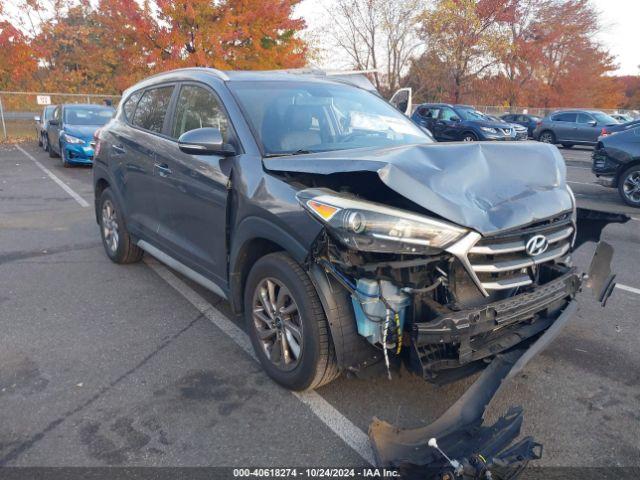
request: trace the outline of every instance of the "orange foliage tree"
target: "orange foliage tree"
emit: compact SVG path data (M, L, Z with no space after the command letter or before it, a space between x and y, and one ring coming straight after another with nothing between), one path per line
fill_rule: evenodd
M296 34L306 27L303 19L293 18L293 8L301 0L224 0L214 2L210 0L100 0L96 3L88 0L21 0L13 14L0 11L0 38L0 65L0 86L16 85L19 78L26 88L40 90L44 89L69 92L86 91L108 93L118 92L154 72L189 66L206 66L224 69L270 69L302 67L306 62L307 45ZM11 23L21 26L13 29Z

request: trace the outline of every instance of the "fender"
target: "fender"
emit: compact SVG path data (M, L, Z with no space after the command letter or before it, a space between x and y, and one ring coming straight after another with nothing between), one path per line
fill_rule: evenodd
M265 240L278 246L292 256L300 265L305 263L309 254L310 246L305 246L286 231L275 223L256 216L251 216L243 219L233 231L229 261L229 273L230 301L234 313L242 313L243 269L245 261L252 252L245 251L245 247L253 240Z

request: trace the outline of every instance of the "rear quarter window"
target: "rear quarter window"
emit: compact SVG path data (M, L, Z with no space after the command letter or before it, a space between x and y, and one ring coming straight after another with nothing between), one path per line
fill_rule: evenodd
M126 100L123 105L123 110L125 117L128 121L132 121L137 104L139 100L142 95L142 92L134 92Z

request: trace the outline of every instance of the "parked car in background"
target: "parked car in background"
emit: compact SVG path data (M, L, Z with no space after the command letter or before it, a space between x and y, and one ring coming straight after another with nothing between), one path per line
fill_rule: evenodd
M512 123L518 124L527 128L528 134L529 137L533 137L533 132L537 125L543 118L535 115L525 114L506 114L499 117L507 122Z
M640 124L633 128L600 138L592 155L593 162L592 171L598 178L598 183L608 187L617 188L621 197L628 205L640 208Z
M36 132L36 137L38 141L38 145L43 147L46 152L47 148L46 139L45 141L47 123L51 118L55 109L56 105L48 105L43 108L41 115L34 116Z
M619 125L619 122L610 116L602 112L595 110L565 110L561 111L557 111L546 117L535 127L533 138L545 143L559 144L568 149L574 145L596 145L599 136L607 134L607 127Z
M617 113L615 114L611 114L611 117L617 120L621 123L625 123L630 122L635 119L630 115L626 114L621 114Z
M439 103L426 103L418 106L411 117L414 123L429 130L437 141L486 141L493 140L503 141L516 139L516 133L514 127L503 122L498 122L490 120L483 114L470 106Z
M49 156L61 158L63 166L68 167L74 164L92 164L94 155L93 138L95 132L112 118L115 112L114 108L101 105L83 104L68 104L56 106L52 117L49 121L46 132Z
M485 114L485 117L491 121L493 121L513 127L516 133L516 140L527 140L529 136L527 128L519 124L515 123L508 122L496 116Z

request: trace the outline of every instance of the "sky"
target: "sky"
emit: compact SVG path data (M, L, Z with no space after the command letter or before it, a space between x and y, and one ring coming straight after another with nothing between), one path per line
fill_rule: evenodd
M617 71L613 72L614 75L640 75L640 0L591 0L600 12L603 25L602 31L599 35L599 39L610 52L616 56L616 62L619 67ZM296 13L304 18L311 30L320 29L326 20L325 7L331 4L332 0L304 0L297 8ZM320 66L327 68L338 68L344 65L331 65L331 60L325 58Z

